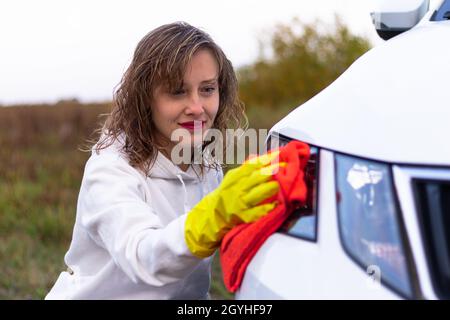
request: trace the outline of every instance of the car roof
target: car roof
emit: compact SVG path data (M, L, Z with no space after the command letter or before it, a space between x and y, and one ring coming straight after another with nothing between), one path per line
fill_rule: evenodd
M446 166L450 165L450 35L450 21L432 22L428 20L412 29L370 50L351 65L339 78L317 95L294 110L270 130L321 147L345 153L373 159L395 163L442 165Z

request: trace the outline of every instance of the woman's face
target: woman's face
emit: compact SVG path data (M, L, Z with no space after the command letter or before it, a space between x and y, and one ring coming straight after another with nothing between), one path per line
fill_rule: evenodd
M168 147L165 151L169 153L178 141L171 141L172 133L178 129L185 129L187 134L182 139L185 144L190 136L190 145L200 142L205 135L207 130L211 128L219 107L218 64L215 58L209 50L205 49L201 49L193 55L184 75L182 87L172 92L170 92L162 86L157 87L153 95L152 111L154 124L157 130L156 135L156 139L164 145L168 142Z

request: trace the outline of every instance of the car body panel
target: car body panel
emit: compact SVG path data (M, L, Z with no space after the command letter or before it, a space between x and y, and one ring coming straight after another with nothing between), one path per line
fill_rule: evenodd
M320 93L293 111L274 126L270 131L279 133L324 148L371 159L394 163L441 165L450 165L450 150L447 139L450 135L450 102L448 96L448 84L450 48L449 42L442 39L450 39L450 21L421 25L369 51L360 58L334 82Z

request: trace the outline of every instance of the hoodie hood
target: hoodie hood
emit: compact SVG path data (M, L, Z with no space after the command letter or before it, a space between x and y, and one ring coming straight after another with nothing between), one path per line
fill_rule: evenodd
M186 172L182 170L170 160L160 152L159 150L155 161L149 172L149 177L164 179L183 179L184 181L195 180L200 180L200 166L196 164L190 166Z
M186 172L182 170L158 150L157 156L152 166L148 175L151 178L155 178L169 180L180 180L183 184L183 181L202 181L201 174L201 169L199 164L194 164L190 166ZM125 142L125 134L121 133L111 146L115 153L116 151L123 156L125 156L121 150ZM204 176L209 172L210 168L205 168L204 172Z

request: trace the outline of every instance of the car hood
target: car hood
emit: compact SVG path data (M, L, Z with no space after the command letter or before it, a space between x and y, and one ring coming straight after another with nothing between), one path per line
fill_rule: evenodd
M372 49L357 60L336 80L329 86L310 100L294 110L271 129L289 137L301 140L320 147L373 159L395 163L442 165L450 166L450 21L419 26Z

